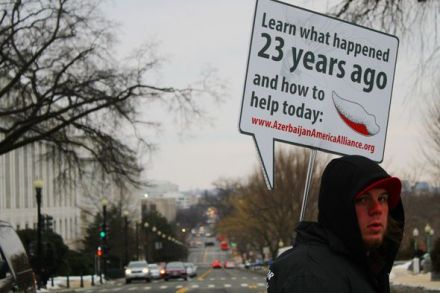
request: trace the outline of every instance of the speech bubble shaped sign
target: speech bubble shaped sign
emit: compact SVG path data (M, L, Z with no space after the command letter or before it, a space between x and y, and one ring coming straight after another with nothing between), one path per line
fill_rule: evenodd
M376 31L287 4L271 0L257 0L254 19L239 126L241 132L253 136L261 159L269 188L273 189L274 155L274 140L300 145L336 154L359 154L381 163L383 159L399 40L394 36Z

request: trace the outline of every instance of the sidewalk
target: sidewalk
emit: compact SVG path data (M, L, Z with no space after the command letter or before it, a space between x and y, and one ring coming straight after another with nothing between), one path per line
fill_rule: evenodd
M421 292L440 292L440 281L431 281L431 273L423 273L415 274L407 269L410 263L409 262L401 265L394 266L391 272L390 277L390 281L392 286L394 290L393 292L412 292L416 293Z
M67 281L66 277L58 277L54 278L54 286L51 285L51 280L48 281L47 288L42 288L36 292L74 292L78 289L82 289L81 286L80 276L70 276L69 281L69 288L67 288ZM89 275L83 277L83 288L88 288L92 287L91 276ZM94 282L95 286L101 286L99 276L94 276ZM104 284L109 282L103 279Z

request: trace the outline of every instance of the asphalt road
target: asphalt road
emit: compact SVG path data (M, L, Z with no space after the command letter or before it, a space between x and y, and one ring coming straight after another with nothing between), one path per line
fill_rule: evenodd
M186 281L179 279L166 281L162 280L157 280L147 283L143 281L133 282L127 285L123 279L109 282L103 285L74 291L78 292L88 292L92 293L97 292L146 292L175 293L199 293L203 292L212 293L247 293L245 292L261 293L266 292L266 286L264 276L252 272L239 269L212 269L208 267L199 268L197 276Z
M259 273L237 268L233 269L211 269L211 262L215 259L219 259L223 264L225 260L232 259L230 251L221 251L215 238L197 237L198 246L189 248L188 262L192 262L198 266L197 275L187 281L180 279L166 281L162 280L155 280L149 283L142 281L134 281L129 284L125 284L125 279L114 280L100 286L78 289L74 292L87 292L91 293L100 292L104 293L111 292L133 292L184 293L245 293L249 292L256 293L265 293L266 289L265 276ZM206 242L213 242L214 246L205 246Z

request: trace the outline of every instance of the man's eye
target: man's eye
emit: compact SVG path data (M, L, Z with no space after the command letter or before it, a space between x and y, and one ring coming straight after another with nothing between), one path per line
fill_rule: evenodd
M382 202L387 202L389 197L389 195L387 194L383 194L379 196L379 201Z
M368 199L368 198L365 194L364 196L360 196L355 199L355 203L366 203Z

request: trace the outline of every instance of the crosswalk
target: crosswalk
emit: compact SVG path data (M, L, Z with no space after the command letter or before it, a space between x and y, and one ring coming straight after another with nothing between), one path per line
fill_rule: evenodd
M226 283L221 285L215 284L205 284L201 285L197 284L189 284L185 286L179 285L162 285L158 287L154 287L150 285L141 287L132 287L128 288L125 286L120 286L113 288L87 289L80 291L85 293L100 292L126 292L138 290L143 290L147 291L152 290L158 290L174 289L176 290L184 288L191 289L208 289L206 288L212 289L217 288L217 289L238 287L245 288L262 288L267 285L263 283L252 283L254 284L242 283L235 286L231 284Z
M242 288L250 288L256 289L265 288L266 284L261 277L248 277L244 276L242 277L212 277L204 280L192 279L187 282L182 281L178 283L170 282L164 284L162 280L147 284L132 284L135 286L127 286L123 280L110 282L111 288L107 286L101 288L97 287L91 288L85 288L80 291L85 293L106 292L128 292L137 290L154 291L172 289L176 290L185 289L209 289Z

